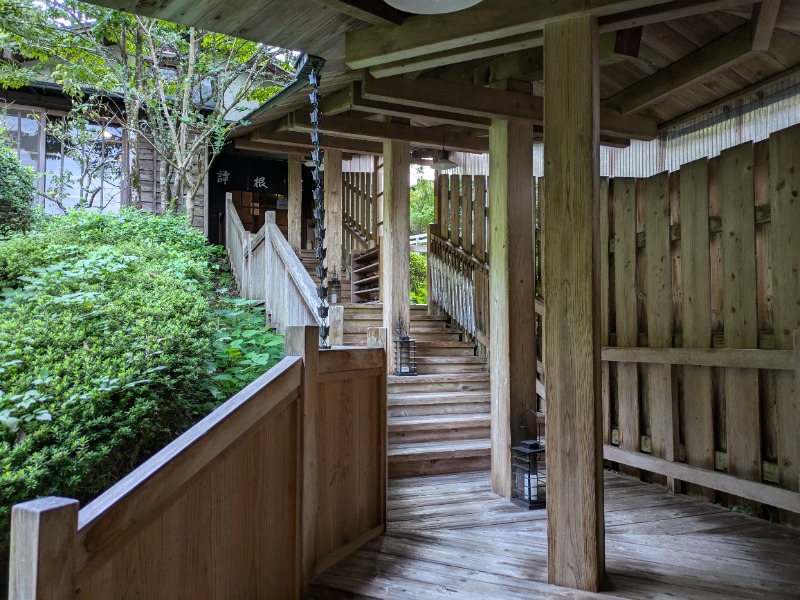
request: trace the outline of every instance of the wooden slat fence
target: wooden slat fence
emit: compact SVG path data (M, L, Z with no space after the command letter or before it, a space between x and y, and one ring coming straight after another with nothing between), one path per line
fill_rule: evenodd
M344 172L342 184L343 188L343 228L344 232L343 249L346 265L353 250L365 250L374 246L377 242L377 185L376 174L372 172Z
M702 159L681 167L680 171L639 180L618 178L601 185L602 273L603 394L606 459L665 476L657 479L678 490L683 476L689 493L711 499L717 490L745 498L800 513L800 446L800 386L793 332L800 327L800 178L794 173L800 157L800 127L774 133L769 140L737 146L712 159ZM704 480L696 471L727 471Z
M720 491L754 500L800 514L800 371L797 367L800 323L800 174L800 127L779 131L763 142L735 147L710 160L703 159L683 166L680 171L641 179L601 179L600 196L601 278L602 391L606 456L634 475L644 469L672 488L713 500ZM490 205L485 177L443 176L437 182L436 222L430 230L432 264L431 299L462 325L469 324L488 289L489 268L473 269L464 265L488 263L488 217ZM535 185L536 257L531 257L539 291L541 245L546 243L546 226L536 218L546 197L542 178ZM546 309L538 299L532 306L541 319ZM707 482L701 482L697 471L710 474ZM474 328L488 333L488 313L485 326Z
M275 212L267 212L265 225L255 234L249 234L244 229L229 197L226 203L226 245L234 275L241 297L264 302L269 322L282 334L287 326L306 325L322 326L323 322L319 314L319 308L324 303L318 296L317 287L275 222ZM343 309L339 306L331 306L329 310L331 345L343 345Z
M313 577L386 529L386 385L384 349L317 350L317 328L292 328L287 335L287 350L300 349L302 356L291 355L80 511L76 500L47 498L16 505L12 514L11 600L153 598L188 599L207 598L300 598Z

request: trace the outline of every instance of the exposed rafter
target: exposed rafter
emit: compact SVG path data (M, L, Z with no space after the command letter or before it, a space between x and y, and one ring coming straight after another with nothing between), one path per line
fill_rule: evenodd
M312 148L310 136L304 133L289 131L275 131L270 128L260 127L250 134L249 141L290 148L295 152L299 150L310 152ZM382 153L382 144L361 139L349 138L325 135L321 141L321 147L326 149L330 148L337 149L356 154L371 154L378 155Z
M325 134L333 134L342 138L347 137L368 140L389 140L404 141L419 146L434 148L444 145L446 149L476 153L488 152L488 139L484 137L475 137L469 134L444 130L440 127L414 127L409 125L335 116L326 116L321 120L319 128ZM264 126L263 131L267 136L271 130L277 132L309 132L313 129L307 112L297 111L282 119Z
M546 24L575 14L588 12L602 19L602 31L611 31L637 26L655 20L702 13L747 3L740 0L721 0L702 2L655 0L564 0L556 2L519 2L515 0L485 0L480 5L453 14L409 17L402 25L394 27L373 27L347 33L346 62L352 68L374 67L425 56L483 44L487 56L500 53L492 49L492 41L499 47L508 38L541 31ZM622 13L625 18L617 18Z
M367 99L435 110L459 112L485 118L510 118L524 120L540 126L543 121L543 99L529 94L499 90L457 83L426 79L424 85L398 77L379 79L366 77L362 84L362 95ZM600 110L601 134L618 137L647 140L655 138L657 134L657 125L655 119L644 117L625 117L617 110L605 108Z
M657 102L667 96L687 87L724 69L729 68L754 55L768 48L780 2L775 0L769 0L753 8L753 21L738 28L661 70L614 95L604 102L604 106L620 110L624 114L635 113Z
M372 25L381 26L399 25L409 14L398 10L381 1L367 0L313 0L314 2L331 8L339 12L363 21Z
M366 99L361 95L361 82L352 82L350 86L324 99L321 104L322 113L327 116L339 114L350 111L360 111L394 117L428 120L444 124L483 129L488 129L490 125L490 119L446 111L440 111ZM419 85L425 85L421 80Z

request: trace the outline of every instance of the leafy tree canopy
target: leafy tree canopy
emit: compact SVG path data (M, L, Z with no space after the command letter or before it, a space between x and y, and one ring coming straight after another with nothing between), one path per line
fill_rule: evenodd
M434 219L434 195L433 180L419 179L416 184L412 186L410 191L411 229L411 235L426 233L428 224L433 223Z
M162 160L161 182L166 204L173 206L190 203L203 181L211 161L198 160L208 147L212 158L221 151L226 135L243 124L244 101L265 101L291 79L291 53L279 48L70 0L0 0L0 46L6 59L0 62L0 87L17 88L47 79L61 85L65 93L85 108L88 102L96 115L112 115L128 132L149 142ZM138 165L132 164L131 179L136 186Z

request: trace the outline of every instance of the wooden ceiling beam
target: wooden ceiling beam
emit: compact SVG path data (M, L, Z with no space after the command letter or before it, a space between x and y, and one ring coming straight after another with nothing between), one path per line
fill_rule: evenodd
M754 7L752 21L754 25L752 33L752 47L754 51L764 51L768 50L776 24L781 4L781 0L764 0L759 4Z
M449 70L440 70L431 74L431 78L462 82L480 86L487 86L503 80L516 79L538 81L543 78L543 47L529 49L508 53L477 65L472 64L466 69L454 66ZM637 57L640 49L642 28L638 27L600 35L598 46L601 66Z
M312 0L315 2L357 19L376 26L389 26L401 24L410 14L396 9L381 1L369 0Z
M467 133L447 131L440 127L418 127L402 124L349 118L337 116L323 116L318 129L323 132L322 140L323 146L328 135L366 140L391 140L408 142L416 146L432 148L440 148L444 145L447 150L451 150L475 153L483 153L488 151L488 139L484 137L475 137ZM303 111L297 111L274 123L275 132L309 132L313 129L308 113Z
M543 46L543 36L541 30L501 39L472 45L464 46L374 66L370 68L370 74L377 78L398 75L460 63L471 60L499 54L539 47Z
M353 69L374 67L440 53L454 52L459 48L481 45L487 56L500 53L493 49L501 46L505 39L541 31L546 24L575 14L589 12L601 19L601 31L612 31L641 25L654 19L666 20L748 3L747 0L717 0L689 2L685 0L563 0L556 2L520 2L516 0L485 0L476 6L459 12L441 15L414 15L396 27L372 27L346 33L346 63ZM626 18L617 18L622 13Z
M289 148L293 148L295 153L299 150L308 153L313 149L309 134L290 131L276 131L275 121L259 128L250 134L250 142L269 144L274 146L278 145ZM353 138L324 135L320 145L323 149L333 148L356 154L366 154L381 155L383 150L381 143Z
M653 104L670 95L720 71L731 67L769 47L769 41L772 35L780 2L775 0L766 0L763 4L753 9L753 21L745 24L648 77L621 91L605 101L602 106L617 109L625 115L637 112Z
M433 110L415 107L411 107L400 104L370 100L363 97L360 82L352 82L351 85L322 100L319 108L325 116L331 116L351 111L362 111L385 116L429 120L444 124L483 129L489 129L491 119L446 111ZM420 85L424 85L424 80L420 80Z
M362 81L362 96L367 99L435 110L456 112L486 118L509 118L522 120L541 125L543 121L543 98L532 95L431 79L411 81L398 77L375 79L368 76ZM651 140L657 136L657 124L655 118L623 116L617 109L601 108L600 128L603 135L632 139Z

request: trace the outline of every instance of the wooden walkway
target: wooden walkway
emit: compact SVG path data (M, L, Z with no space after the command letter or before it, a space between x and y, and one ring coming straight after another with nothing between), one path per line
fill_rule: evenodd
M606 473L605 501L607 584L603 594L590 594L547 585L546 511L525 511L491 494L488 472L389 480L389 531L322 575L313 589L312 598L451 599L555 599L622 598L722 600L731 598L800 599L800 531L732 512L720 506L666 493L662 488L612 473Z

